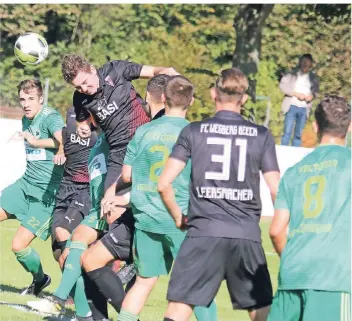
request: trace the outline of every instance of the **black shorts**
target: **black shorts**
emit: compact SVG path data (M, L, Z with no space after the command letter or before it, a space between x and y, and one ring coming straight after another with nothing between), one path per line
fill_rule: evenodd
M130 224L125 221L117 220L109 225L109 230L99 239L109 251L115 259L117 259L131 263L133 262L132 249L134 229ZM132 215L132 213L127 213L127 212L122 215ZM130 209L126 211L131 211Z
M234 309L247 309L245 310L258 309L270 305L273 297L271 281L267 266L265 255L261 244L253 241L241 239L220 238L208 237L187 237L182 244L174 265L169 284L167 298L170 301L180 302L197 306L208 306L215 297L223 280L226 280L227 286Z
M71 233L81 222L86 215L88 215L91 205L90 197L89 192L89 185L80 183L62 183L59 189L56 200L56 204L53 216L52 231L52 236L56 235L55 234L55 230L57 227L61 227L67 230Z
M104 191L105 191L114 183L115 183L122 173L122 168L125 155L125 151L117 151L111 150L108 157L107 164L107 173L104 184ZM124 189L131 185L132 184L127 184L123 183L121 178L119 182L117 189Z

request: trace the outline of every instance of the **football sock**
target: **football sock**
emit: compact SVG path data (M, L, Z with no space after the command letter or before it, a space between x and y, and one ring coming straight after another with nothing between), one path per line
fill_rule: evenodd
M72 241L70 245L70 250L66 260L64 269L60 284L54 294L55 296L65 300L67 299L71 290L74 286L81 275L82 271L81 267L80 260L82 254L87 248L87 244L79 242ZM82 284L83 286L83 279Z
M108 319L108 306L107 301L100 291L99 290L96 285L87 275L83 269L82 271L82 275L84 282L85 287L85 291L92 314L93 319L96 320L104 320Z
M88 302L87 297L85 293L84 282L82 276L79 276L74 287L74 296L73 298L75 306L76 315L79 317L87 317L91 315L92 314Z
M217 321L217 307L215 301L216 300L213 300L209 307L205 307L195 306L194 309L194 313L198 321Z
M124 310L125 309L121 309L121 313L120 311L118 318L118 321L138 321L138 316L133 314L129 312Z
M95 283L99 290L104 296L108 302L112 305L117 312L120 312L123 300L125 296L124 288L120 279L114 271L110 267L106 266L89 272L86 272L89 278Z
M44 279L44 275L39 255L33 248L29 247L28 247L24 249L23 250L14 252L15 256L19 263L23 266L25 270L33 275L33 279L36 281L41 281Z

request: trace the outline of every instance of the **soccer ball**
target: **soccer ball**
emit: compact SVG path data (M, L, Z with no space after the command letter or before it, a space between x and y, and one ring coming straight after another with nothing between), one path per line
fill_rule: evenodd
M34 65L38 64L46 58L48 54L49 50L48 45L44 37L38 34L29 32L31 33L26 33L21 35L17 40L14 47L14 51L15 55L19 62L20 62L24 65Z

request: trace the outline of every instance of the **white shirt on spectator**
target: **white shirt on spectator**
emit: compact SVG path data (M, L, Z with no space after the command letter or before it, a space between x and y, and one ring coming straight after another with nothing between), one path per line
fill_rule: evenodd
M307 95L311 95L311 86L309 78L309 73L304 74L300 70L297 75L294 91L295 92ZM306 108L308 104L306 101L299 100L297 97L292 97L291 105L297 106L298 107L302 107Z

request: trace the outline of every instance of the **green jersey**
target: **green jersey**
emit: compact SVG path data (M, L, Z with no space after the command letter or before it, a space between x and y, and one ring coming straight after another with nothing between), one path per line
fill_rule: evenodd
M166 161L181 131L189 123L185 119L177 117L164 116L141 126L137 130L133 138L128 145L124 163L132 166L132 180L131 205L135 221L135 227L142 230L158 234L179 233L172 218L165 206L157 190L157 183ZM189 184L190 178L191 162L188 162L186 167L173 183L177 203L185 214L187 213L189 198Z
M107 159L109 152L109 146L105 138L105 134L101 134L93 147L90 152L88 160L88 168L90 180L90 195L92 206L90 212L100 212L100 203L104 195L104 183L107 171Z
M299 290L311 289L316 290L350 292L351 283L350 254L351 250L350 245L351 225L350 221L351 213L351 154L350 149L335 145L324 145L318 147L293 167L289 168L281 180L275 204L275 209L287 209L290 213L289 232L287 242L281 257L281 263L279 277L279 289L288 290L301 289Z
M53 158L57 151L57 148L36 148L31 146L25 141L26 160L27 160L26 170L23 177L27 181L33 186L39 188L39 191L49 191L55 194L60 184L63 173L64 167L55 165L53 162ZM32 120L25 117L22 118L22 130L28 132L38 139L44 139L53 138L55 132L61 130L64 126L64 121L60 114L55 110L45 105L38 114Z

